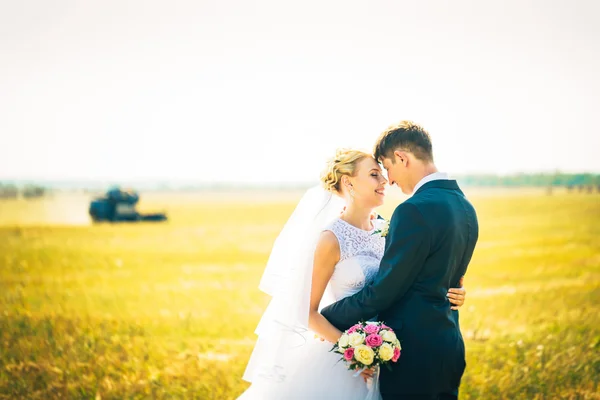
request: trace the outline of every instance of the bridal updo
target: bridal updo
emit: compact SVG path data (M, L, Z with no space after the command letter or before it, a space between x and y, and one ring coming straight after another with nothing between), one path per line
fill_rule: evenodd
M335 193L342 194L341 187L341 180L343 175L351 176L355 176L359 162L368 157L372 157L371 154L359 150L345 149L338 149L335 156L328 161L325 169L321 175L321 181L325 189L330 192Z

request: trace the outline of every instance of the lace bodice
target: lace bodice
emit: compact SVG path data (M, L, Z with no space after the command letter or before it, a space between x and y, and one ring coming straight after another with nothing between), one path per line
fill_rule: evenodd
M384 251L385 239L374 233L375 229L368 231L357 228L341 219L337 218L325 229L335 234L340 246L340 261L336 264L334 272L329 283L329 289L335 301L353 294L359 291L367 284L373 281L379 269L379 265Z

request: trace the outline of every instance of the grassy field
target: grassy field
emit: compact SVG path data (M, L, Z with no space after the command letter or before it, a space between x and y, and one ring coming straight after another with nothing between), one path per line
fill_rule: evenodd
M141 207L168 209L171 221L161 224L88 225L85 216L87 199L60 196L40 201L0 200L0 398L52 399L56 398L107 399L161 398L234 399L248 386L240 380L255 339L253 331L269 299L256 289L273 241L298 200L297 194L252 196L228 194L226 201L215 195L150 195ZM467 343L467 369L461 388L462 399L599 399L600 361L600 195L566 194L545 195L534 191L472 195L480 220L480 239L466 278L468 300L461 312L461 324ZM380 211L391 216L392 203Z

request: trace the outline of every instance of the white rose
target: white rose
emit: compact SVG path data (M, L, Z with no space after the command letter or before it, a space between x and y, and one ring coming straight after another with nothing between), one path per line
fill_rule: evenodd
M389 225L388 221L384 219L376 218L378 219L373 220L373 223L376 229L382 230L387 228Z
M374 225L377 231L379 231L379 234L383 237L387 236L389 229L389 221L388 221L384 219L377 219L374 221Z
M388 361L392 359L394 354L394 351L392 346L388 343L385 343L380 346L378 353L379 357L382 361Z
M396 339L395 343L393 344L400 350L402 349L399 340Z
M373 363L375 354L371 348L365 345L360 345L355 348L354 357L355 359L366 366L370 365Z
M394 343L397 339L397 338L394 332L386 330L386 331L381 332L381 336L382 338L385 342Z
M344 333L340 338L338 341L338 346L344 348L348 346L349 342L349 337L348 335Z
M349 335L349 344L353 347L355 347L363 344L364 342L364 337L362 334L355 332Z

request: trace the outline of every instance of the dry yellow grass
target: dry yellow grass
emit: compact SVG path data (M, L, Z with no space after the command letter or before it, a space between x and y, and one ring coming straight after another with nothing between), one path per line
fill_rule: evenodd
M221 198L217 195L156 195L143 198L142 209L167 208L171 219L165 224L88 225L86 215L87 202L80 196L58 196L45 200L0 202L0 398L80 398L84 399L161 398L233 399L247 387L241 376L254 341L253 331L268 299L256 288L273 241L298 200L297 192L288 195L238 193ZM465 281L470 295L461 313L461 325L467 341L468 369L462 383L461 399L597 399L600 364L600 196L507 192L472 196L480 218L481 237ZM389 216L394 204L388 204L380 213Z

